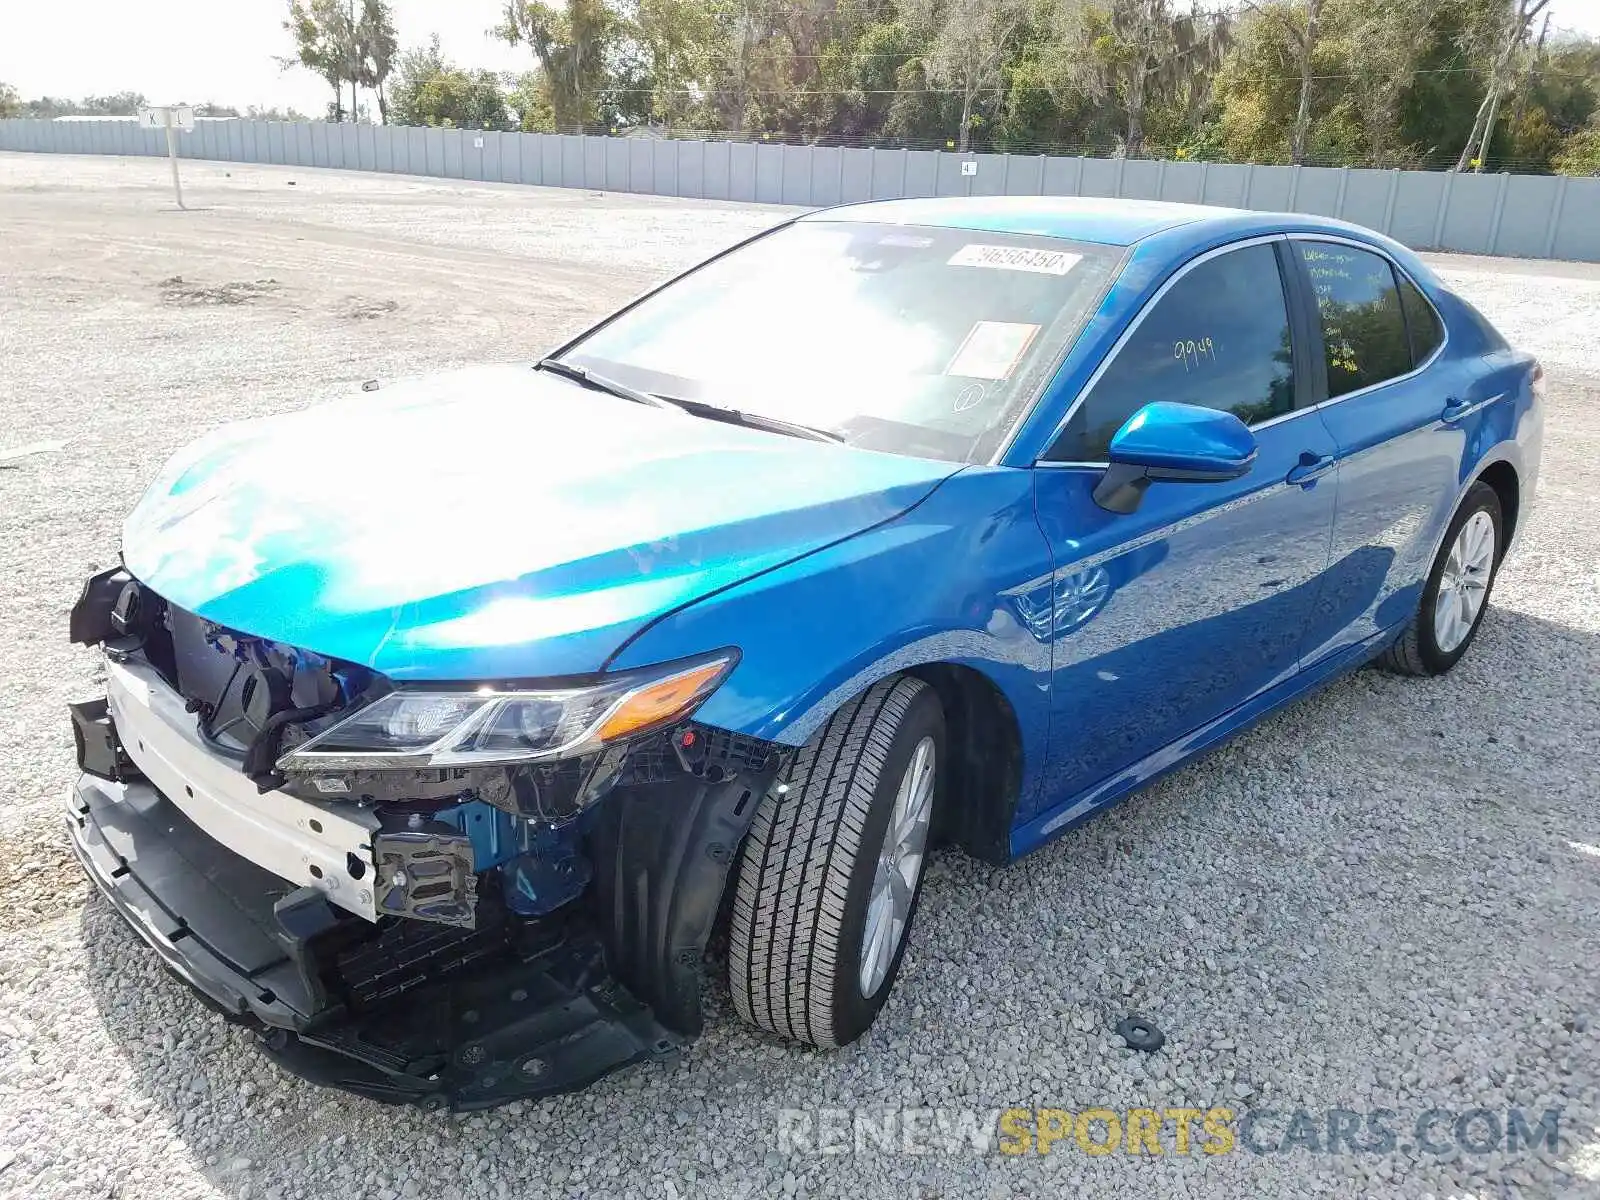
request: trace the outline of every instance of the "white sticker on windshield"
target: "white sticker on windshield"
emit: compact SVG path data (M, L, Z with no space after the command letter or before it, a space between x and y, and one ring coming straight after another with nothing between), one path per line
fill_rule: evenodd
M1066 275L1083 257L1074 253L1015 246L984 244L967 244L956 252L948 261L948 265L977 267L1058 275Z
M979 321L972 328L946 369L947 375L993 380L1007 379L1040 328L1037 324Z

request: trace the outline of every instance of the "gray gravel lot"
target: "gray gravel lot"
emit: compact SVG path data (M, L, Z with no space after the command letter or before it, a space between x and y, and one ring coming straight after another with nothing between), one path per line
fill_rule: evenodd
M114 558L120 519L167 453L220 420L287 409L362 380L535 354L664 274L783 216L767 207L186 162L190 214L174 211L161 161L0 155L0 446L65 441L0 471L0 1197L167 1198L877 1196L1600 1196L1600 367L1600 270L1572 265L1439 258L1438 266L1513 339L1544 358L1553 391L1537 510L1474 650L1449 678L1417 682L1361 671L1012 868L995 871L948 852L935 860L900 986L871 1035L834 1055L780 1045L737 1025L719 988L706 1034L679 1063L612 1078L580 1095L461 1118L385 1108L287 1078L168 977L69 867L55 821L74 768L63 704L97 692L94 656L65 644L65 618L84 574ZM779 1108L1209 1107L1395 1109L1402 1147L1389 1154L1246 1153L1092 1157L1065 1142L1048 1155L779 1152ZM1563 1108L1558 1151L1424 1154L1405 1135L1419 1112ZM1118 1048L1108 1026L1133 1009L1155 1018L1169 1039L1151 1058ZM328 462L329 489L341 487L362 464Z

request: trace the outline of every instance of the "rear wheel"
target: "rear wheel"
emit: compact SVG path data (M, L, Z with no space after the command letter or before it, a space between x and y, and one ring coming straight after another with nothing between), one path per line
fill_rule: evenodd
M1391 670L1412 675L1439 675L1451 669L1471 645L1481 624L1496 575L1503 547L1503 512L1496 491L1480 481L1469 490L1451 522L1423 590L1419 607L1399 639L1380 657L1380 663Z
M880 682L834 715L802 749L788 777L762 799L743 849L734 893L729 955L730 990L738 1015L753 1025L788 1038L824 1047L842 1046L864 1033L884 1004L896 978L917 903L945 750L943 714L935 691L920 679L903 675Z

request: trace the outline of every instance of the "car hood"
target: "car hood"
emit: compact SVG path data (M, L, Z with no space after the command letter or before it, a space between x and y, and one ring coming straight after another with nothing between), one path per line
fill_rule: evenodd
M399 680L532 678L597 671L628 636L663 612L890 519L919 501L960 465L884 454L762 432L641 406L520 365L476 368L405 382L290 414L226 425L173 457L123 527L123 557L130 572L170 602L226 627L371 667Z

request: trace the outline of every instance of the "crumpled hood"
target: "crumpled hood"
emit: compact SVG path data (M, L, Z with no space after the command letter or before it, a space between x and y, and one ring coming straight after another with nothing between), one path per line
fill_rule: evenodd
M123 556L131 573L173 604L231 628L363 664L398 679L530 678L597 671L625 639L660 613L891 518L919 501L960 466L871 452L739 428L619 400L522 365L475 368L409 381L290 414L228 425L174 455L123 526Z

